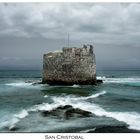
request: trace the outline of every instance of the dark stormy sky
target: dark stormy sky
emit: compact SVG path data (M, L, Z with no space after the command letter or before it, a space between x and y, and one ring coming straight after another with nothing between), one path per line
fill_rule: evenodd
M61 50L62 47L67 46L67 40L68 32L70 35L70 46L82 46L82 44L90 43L95 45L95 49L97 65L97 69L140 69L140 4L136 3L69 3L41 3L43 4L35 3L6 3L2 4L1 2L0 7L0 69L7 69L5 68L14 69L41 69L42 65L42 55L47 52L55 50Z

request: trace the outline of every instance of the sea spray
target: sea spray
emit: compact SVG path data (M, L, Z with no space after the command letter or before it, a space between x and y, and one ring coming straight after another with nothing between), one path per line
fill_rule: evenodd
M78 102L76 102L70 98L65 99L61 97L59 98L54 98L55 102L59 104L62 102L62 105L67 105L67 104L71 105L76 108L79 108L84 110L89 111L98 116L104 116L113 118L119 121L122 121L129 125L129 128L137 130L140 130L140 114L135 112L109 112L100 107L99 105L95 104L91 103L93 104L84 101Z
M140 78L104 78L103 81L105 83L140 83Z
M78 108L89 111L98 116L101 116L101 119L104 123L103 127L106 126L111 127L111 122L106 120L106 116L110 121L110 117L116 119L115 125L117 126L118 124L117 122L124 124L124 122L128 124L130 129L135 129L140 130L140 113L139 108L140 96L139 92L140 80L140 71L130 71L128 76L126 75L126 71L118 72L123 74L118 76L117 76L116 72L112 74L110 70L106 76L107 77L100 77L104 82L103 84L96 86L82 86L78 87L66 86L62 86L58 92L56 86L52 86L37 84L34 85L26 83L27 80L30 81L30 78L26 79L20 77L20 79L14 79L16 78L11 79L7 76L8 79L0 79L0 91L1 105L0 112L1 116L0 123L0 131L10 132L7 128L11 129L17 127L20 129L14 131L35 132L45 132L42 130L46 130L47 125L42 124L49 123L54 124L56 129L59 127L61 128L59 132L64 131L63 130L67 129L71 130L72 125L76 128L75 123L73 125L73 121L77 122L77 120L69 120L65 122L68 123L69 121L69 126L64 125L61 119L62 125L59 124L60 120L51 120L42 117L39 113L43 110L52 110L57 108L58 106L69 105L73 106L73 108ZM91 128L98 128L99 125L93 123L91 127L88 127L88 123L87 125L83 130L87 130ZM34 128L30 125L28 125L28 122L32 122L33 120L37 122ZM53 132L54 128L50 125L48 129L49 132ZM80 118L81 124L85 125L82 118ZM85 119L90 120L90 118L83 118ZM47 101L51 98L51 102ZM9 75L12 72L8 71ZM31 75L34 72L30 71ZM43 119L42 123L39 122ZM27 124L24 124L25 120ZM34 112L32 115L32 110ZM24 113L29 115L24 115ZM115 130L117 132L121 131ZM36 74L33 75L36 77ZM80 94L84 92L84 94Z
M14 115L15 117L21 119L26 117L27 115L28 117L28 111L24 109L25 110L23 110L19 113Z

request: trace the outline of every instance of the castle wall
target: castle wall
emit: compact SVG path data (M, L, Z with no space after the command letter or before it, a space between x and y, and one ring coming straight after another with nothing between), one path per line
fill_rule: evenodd
M42 81L43 83L47 83L53 85L64 85L83 84L96 84L96 70L95 55L93 51L93 46L89 45L89 46L84 45L84 47L82 48L63 48L62 52L56 52L52 53L44 54L43 59L43 76Z

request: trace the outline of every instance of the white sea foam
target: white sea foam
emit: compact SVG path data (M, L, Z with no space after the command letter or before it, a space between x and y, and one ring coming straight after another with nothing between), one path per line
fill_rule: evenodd
M140 78L107 78L104 76L102 77L97 77L97 79L103 80L104 83L140 83Z
M58 107L59 106L61 105L56 103L51 104L45 103L43 103L39 105L35 105L25 110L25 109L20 112L13 115L10 120L7 120L0 124L0 128L7 127L10 129L11 129L16 126L16 122L17 123L22 119L23 119L29 115L29 112L34 111L35 112L41 110L39 111L44 110L53 110L53 109Z
M80 87L80 85L78 85L75 84L71 87L77 88L75 87Z
M91 128L93 129L88 129L80 131L80 133L87 133L91 131L95 131L97 129L95 128Z
M8 83L4 85L11 86L20 87L31 86L33 84L31 83L19 82L15 83Z
M14 117L11 121L7 122L5 122L5 125L8 125L10 129L11 128L14 127L16 123L20 121L20 119L22 119L26 117L29 113L30 111L34 111L47 110L52 110L60 106L71 105L75 108L79 108L84 110L89 111L98 116L104 116L113 118L119 121L122 121L129 125L129 128L133 129L140 130L140 114L135 112L112 112L107 111L98 105L93 103L88 102L84 99L95 98L96 98L106 93L106 91L102 91L102 92L92 95L88 97L79 97L78 100L80 101L74 100L78 97L74 97L76 98L70 96L60 97L52 97L52 98L54 102L52 104L44 103L37 105L35 105L31 107L26 110L23 110L19 113L14 115Z
M140 82L140 78L107 78L103 81L106 83L139 83Z
M106 91L102 91L100 92L99 92L90 96L84 97L71 97L72 100L85 100L89 99L96 98L107 93Z
M0 128L7 127L9 127L9 129L13 129L11 128L15 127L15 125L18 121L19 123L19 119L14 117L12 119L5 121L1 123Z
M80 100L78 101L82 100L86 100L89 99L96 98L107 93L106 91L101 91L101 92L94 94L90 96L82 97L77 97L73 96L75 97L71 96L65 97L67 98L71 98L71 100L76 101Z
M66 99L61 97L59 98L54 98L55 103L60 105L64 105L68 104L74 106L72 107L78 108L89 111L93 113L98 116L102 116L111 117L119 121L122 121L129 125L129 128L133 129L140 130L140 114L135 112L109 112L100 107L100 106L93 103L89 103L84 101L78 101L80 102L75 101L70 98L66 98Z
M28 116L28 111L24 110L23 109L20 113L16 114L14 114L12 120L8 121L10 122L7 121L7 125L9 126L9 129L11 129L15 127L16 126L16 122L17 124L20 120L21 119L26 118L24 117Z
M44 98L47 98L48 96L49 95L45 95Z
M35 84L31 82L17 81L12 83L7 83L5 84L6 86L17 87L17 88L37 88L38 89L38 88L42 88L44 85L41 84ZM45 86L47 86L45 85Z
M105 76L97 76L98 81L99 80L102 80L106 78Z
M133 112L108 112L103 109L100 107L96 105L91 104L93 105L88 104L88 105L82 103L81 105L77 105L77 107L81 107L83 109L90 111L98 116L102 116L111 117L120 121L122 121L128 124L129 126L129 128L133 129L140 130L140 114Z
M28 116L28 110L22 110L22 111L18 113L13 115L14 116L9 117L12 119L8 120L7 120L1 123L0 127L3 128L4 127L8 127L10 129L14 128L16 125L16 123L20 122L19 121L27 116Z
M68 104L71 103L75 103L84 101L88 99L96 98L107 93L106 91L102 91L100 92L87 97L80 97L68 96L62 97L64 96L60 97L53 97L54 103L53 104L53 108L55 108L61 105L63 106ZM52 108L52 104L42 103L44 104L38 105L36 106L40 106L41 111L42 110L45 110L45 107L47 107L47 109L52 109L51 106Z
M16 116L18 121L14 122L11 126L18 122L20 120L17 118L21 118L20 119L24 117L28 114L27 112L31 111L48 110L52 110L60 106L71 105L75 108L78 108L89 111L93 113L98 116L104 116L113 118L119 121L122 121L129 125L129 128L133 129L140 130L140 114L135 112L109 112L102 108L98 105L93 103L86 102L85 100L81 100L79 101L75 100L69 96L65 97L53 97L54 103L50 104L46 103L43 103L39 105L36 105L32 107L25 111L23 111L17 115ZM97 97L102 94L103 94L107 93L102 91L102 92L94 95L97 95L92 98ZM89 96L90 99L93 96ZM86 96L85 98L87 98Z
M28 109L28 113L30 111L36 111L47 110L45 111L49 110L47 111L52 110L56 108L62 104L56 103L51 104L45 103L41 103L43 104L36 105Z
M14 115L15 117L21 119L26 117L27 115L28 117L28 111L27 110L23 110L19 113Z
M107 93L106 91L102 91L100 92L87 97L82 97L79 99L87 99L96 98Z

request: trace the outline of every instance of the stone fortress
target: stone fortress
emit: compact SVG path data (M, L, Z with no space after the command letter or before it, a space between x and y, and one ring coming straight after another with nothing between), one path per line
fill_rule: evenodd
M61 52L49 52L48 54L44 54L43 59L43 73L42 82L43 84L46 83L50 85L72 85L76 84L83 85L93 85L97 83L96 78L96 66L94 50L92 45L83 45L83 48L75 48L77 47L68 48L64 47Z

